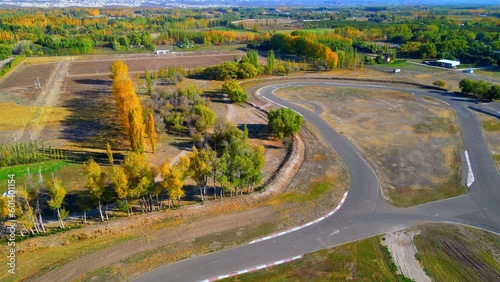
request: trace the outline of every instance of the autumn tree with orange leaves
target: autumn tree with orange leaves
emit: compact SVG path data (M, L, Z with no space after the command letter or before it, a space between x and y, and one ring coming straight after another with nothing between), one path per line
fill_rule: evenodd
M144 151L144 144L145 128L141 105L134 88L133 84L128 75L128 66L121 60L112 63L110 68L111 72L111 77L113 80L112 86L119 118L122 122L124 131L128 134L131 148L133 151L141 153Z

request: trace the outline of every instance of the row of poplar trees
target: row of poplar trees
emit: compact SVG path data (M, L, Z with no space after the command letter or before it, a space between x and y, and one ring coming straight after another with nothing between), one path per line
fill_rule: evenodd
M193 147L191 152L175 161L167 160L158 167L153 167L147 164L144 154L137 152L130 153L119 166L114 165L112 153L108 144L108 155L109 161L112 166L110 174L106 174L94 160L90 159L84 163L87 177L86 187L97 205L100 213L101 221L105 219L101 202L106 190L111 187L116 195L120 208L130 216L132 209L132 201L138 201L142 212L158 210L163 208L164 199L167 198L169 208L173 206L175 200L180 207L181 203L181 198L185 196L185 182L190 179L194 181L203 201L209 198L208 188L213 189L212 198L223 197L224 191L237 195L242 193L245 188L248 193L252 192L254 188L262 179L262 170L265 164L264 146L254 146L249 143L247 130L241 131L236 126L229 124L223 124L221 129L216 130L214 138L221 144L219 152L213 150L209 145L199 149Z
M118 111L118 116L122 122L123 128L128 137L132 151L140 153L144 153L144 145L146 136L146 132L154 153L156 146L156 133L154 123L154 119L152 113L148 114L147 122L144 122L143 111L132 81L129 77L128 72L128 67L122 60L111 63L111 77L113 80L112 89Z

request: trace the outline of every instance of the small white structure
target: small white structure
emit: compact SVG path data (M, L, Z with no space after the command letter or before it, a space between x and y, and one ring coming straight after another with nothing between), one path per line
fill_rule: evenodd
M460 66L460 62L458 61L442 59L436 61L438 65L439 65L446 68L456 68L459 64Z
M155 54L159 55L160 54L166 54L170 53L170 50L157 50L156 49Z

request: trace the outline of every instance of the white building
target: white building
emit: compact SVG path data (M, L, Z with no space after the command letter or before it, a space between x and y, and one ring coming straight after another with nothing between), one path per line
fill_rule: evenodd
M436 61L438 65L439 65L446 68L456 68L459 64L460 66L460 62L458 61L442 59Z

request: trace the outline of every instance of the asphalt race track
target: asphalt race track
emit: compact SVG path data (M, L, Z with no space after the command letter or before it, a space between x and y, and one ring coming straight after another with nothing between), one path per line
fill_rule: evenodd
M200 281L281 260L298 256L325 248L358 240L387 232L399 230L426 222L450 222L469 225L500 233L500 176L483 138L479 121L469 107L483 107L473 100L438 91L404 85L390 84L380 84L369 82L349 82L301 81L265 86L257 91L257 95L276 104L293 109L314 125L343 161L349 170L351 182L347 198L339 211L324 220L299 230L274 238L214 253L207 254L160 267L139 277L134 281ZM311 111L273 95L273 91L279 88L312 85L316 86L370 88L389 89L413 93L422 104L421 94L442 100L455 110L464 144L470 158L470 162L475 180L470 187L468 193L461 196L404 209L395 208L383 200L379 193L380 189L377 177L372 169L359 153L355 146L344 137L333 130L319 115L323 109L317 104L310 102L315 108L315 112ZM486 106L490 109L500 109L498 103L490 103Z

